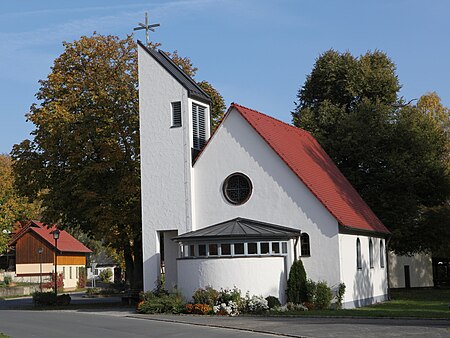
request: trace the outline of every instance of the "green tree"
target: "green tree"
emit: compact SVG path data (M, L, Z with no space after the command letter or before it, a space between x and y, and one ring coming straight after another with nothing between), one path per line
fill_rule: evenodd
M40 88L36 96L40 104L33 104L26 118L35 125L34 140L26 140L12 149L17 187L21 193L33 197L43 190L44 221L73 227L78 226L86 233L123 253L126 267L126 277L134 289L142 286L142 251L141 226L138 90L136 44L130 36L120 41L119 37L95 35L91 37L83 37L72 43L64 43L64 52L57 58L47 79L40 81Z
M212 102L211 103L211 119L212 133L216 129L222 118L226 110L226 106L223 98L219 92L207 81L202 81L197 83L210 97Z
M317 139L339 168L359 192L376 214L393 233L392 248L399 253L412 252L429 249L433 245L424 231L428 230L421 220L424 209L444 204L450 193L450 180L446 158L445 136L429 116L420 112L417 107L405 104L398 96L400 88L395 66L385 54L379 51L369 52L357 58L348 53L340 53L330 50L321 55L317 60L303 87L298 92L298 102L293 114L294 124L311 132Z
M450 144L450 109L446 107L442 104L441 99L436 92L432 92L421 96L417 103L417 108L424 114L430 117L434 121L436 122L437 126L443 129L447 139Z
M293 263L290 269L289 275L287 283L287 291L286 289L287 297L287 301L292 303L299 304L307 300L307 290L306 286L307 280L306 272L303 265L302 261L299 259Z
M12 170L12 162L9 156L0 154L0 253L4 252L7 246L13 226L17 222L23 222L32 219L39 219L40 211L40 203L37 201L29 202L26 197L21 197L16 191L14 187L14 178Z

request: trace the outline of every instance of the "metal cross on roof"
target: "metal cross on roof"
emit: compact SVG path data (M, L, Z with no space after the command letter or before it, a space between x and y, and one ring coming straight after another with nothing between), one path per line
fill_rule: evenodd
M153 24L149 25L148 22L148 14L149 13L145 12L145 24L141 23L138 23L139 27L137 27L133 29L134 31L139 30L145 29L146 31L146 44L149 45L149 31L155 32L154 27L158 27L161 25L159 24Z

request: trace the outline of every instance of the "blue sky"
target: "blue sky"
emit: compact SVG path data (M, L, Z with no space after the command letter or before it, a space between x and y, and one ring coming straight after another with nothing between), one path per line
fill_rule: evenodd
M233 101L289 122L298 90L311 70L317 57L330 48L358 55L377 49L386 52L396 65L402 88L401 94L407 100L419 97L426 92L436 91L446 106L450 106L449 78L450 74L450 1L379 0L375 1L231 0L164 0L142 1L96 0L58 1L45 0L35 1L0 1L0 96L2 104L0 111L0 153L9 153L13 145L27 138L33 127L24 117L32 103L36 102L34 95L39 87L38 80L46 78L54 59L63 52L62 41L74 41L84 34L90 36L94 32L123 36L132 32L138 21L143 21L145 11L149 12L151 23L157 22L162 25L151 36L153 41L161 42L164 50L178 50L180 55L189 56L199 70L195 79L209 81L222 93L228 106ZM145 34L141 30L134 37L144 40Z

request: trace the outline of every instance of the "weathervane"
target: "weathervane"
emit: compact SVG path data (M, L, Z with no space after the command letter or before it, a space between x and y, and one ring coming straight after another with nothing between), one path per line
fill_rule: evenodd
M155 31L154 27L158 27L161 25L159 24L153 24L149 25L148 22L148 14L149 13L145 12L145 24L141 23L138 23L139 25L140 26L133 29L134 31L139 30L145 29L146 31L146 44L149 45L149 31L155 32Z

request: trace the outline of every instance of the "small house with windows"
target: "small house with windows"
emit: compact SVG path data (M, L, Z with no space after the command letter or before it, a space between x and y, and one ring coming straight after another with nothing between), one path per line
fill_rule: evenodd
M218 289L238 287L244 293L267 296L272 295L285 302L286 283L291 265L297 259L302 259L309 279L325 281L333 288L345 282L344 307L350 308L385 300L387 295L387 276L385 246L389 231L375 215L313 137L307 132L251 109L233 103L212 136L210 125L210 98L197 84L177 67L163 51L149 48L139 43L139 71L144 279L144 290L152 290L163 273L167 289L176 286L188 300L196 289L208 285Z
M50 280L55 271L55 262L56 262L58 274L62 274L65 291L76 289L81 269L86 267L86 259L88 254L93 252L64 230L59 230L59 237L57 243L53 237L53 232L58 228L54 225L50 226L37 221L30 221L19 231L14 236L8 245L15 248L15 271L18 278L22 277L28 280L32 280L38 282L42 281L46 282Z

